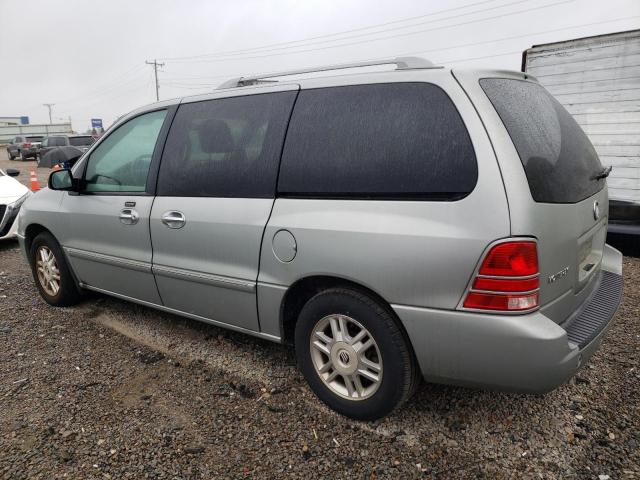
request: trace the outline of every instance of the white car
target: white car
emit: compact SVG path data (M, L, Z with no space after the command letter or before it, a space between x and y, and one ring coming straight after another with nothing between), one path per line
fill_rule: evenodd
M21 206L31 193L28 188L12 177L19 175L19 171L14 169L8 169L4 171L0 169L0 240L15 237L17 228L17 216Z

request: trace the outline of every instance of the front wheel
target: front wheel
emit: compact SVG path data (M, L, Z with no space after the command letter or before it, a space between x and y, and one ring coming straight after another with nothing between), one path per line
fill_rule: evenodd
M37 287L42 298L52 306L70 306L79 302L81 297L63 253L62 249L54 237L48 232L42 232L33 240L30 250L32 273Z
M374 420L387 415L407 400L413 392L418 382L418 370L408 339L390 312L372 298L354 290L338 288L324 291L311 298L303 308L296 324L295 345L298 364L314 393L331 408L344 415L358 420Z

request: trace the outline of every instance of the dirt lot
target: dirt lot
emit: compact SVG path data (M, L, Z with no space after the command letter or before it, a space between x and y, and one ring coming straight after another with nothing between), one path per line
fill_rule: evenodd
M640 258L625 257L625 298L613 327L593 360L568 384L545 396L525 396L425 384L406 406L387 419L371 423L352 422L324 408L307 387L296 368L292 349L94 294L76 308L58 309L47 306L39 297L16 241L0 242L0 478L367 478L581 478L640 479ZM0 167L21 167L27 181L31 163L0 161ZM47 172L40 168L40 179L45 181Z

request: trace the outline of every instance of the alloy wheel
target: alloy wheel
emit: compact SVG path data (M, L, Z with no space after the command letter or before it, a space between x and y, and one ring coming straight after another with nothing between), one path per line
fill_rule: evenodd
M348 316L339 314L325 316L317 322L311 332L310 345L311 358L316 372L322 381L333 393L350 400L363 400L372 396L378 389L382 381L383 367L382 357L376 341L368 330L356 320Z
M38 279L42 287L49 296L56 296L60 289L60 271L55 256L49 247L42 245L37 249L36 258L36 267Z

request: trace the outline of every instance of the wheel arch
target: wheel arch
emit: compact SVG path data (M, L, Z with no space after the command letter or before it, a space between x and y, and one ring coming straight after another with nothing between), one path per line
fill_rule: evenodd
M25 250L27 257L31 262L30 254L31 248L32 243L36 236L43 232L47 232L56 238L49 229L38 223L32 223L25 228L24 245Z
M381 305L396 321L412 350L413 348L405 328L390 304L378 293L372 289L352 280L329 275L314 275L301 278L292 284L287 290L281 303L280 312L280 329L283 343L293 344L295 328L299 313L308 300L319 292L333 288L348 288L367 295Z

